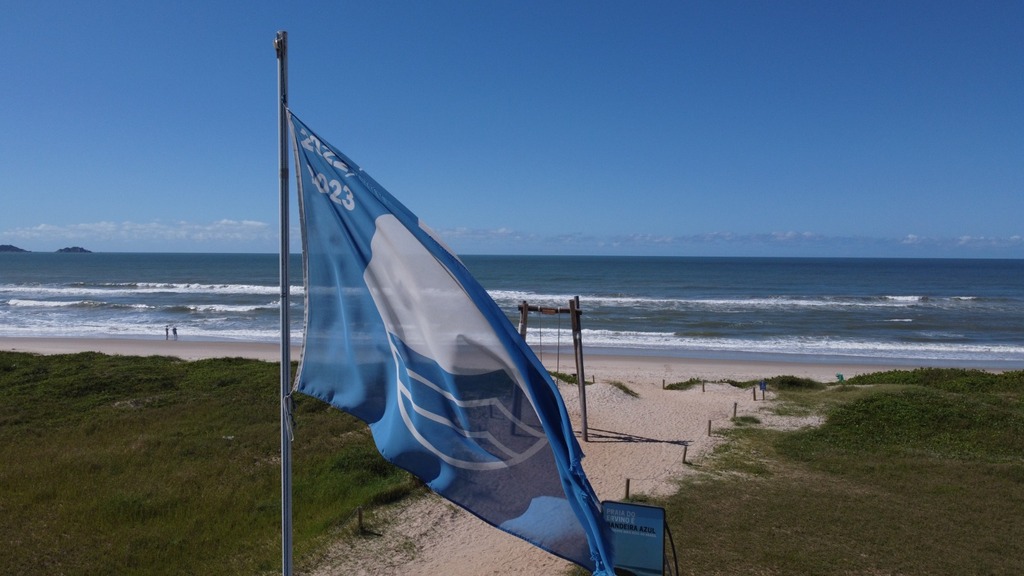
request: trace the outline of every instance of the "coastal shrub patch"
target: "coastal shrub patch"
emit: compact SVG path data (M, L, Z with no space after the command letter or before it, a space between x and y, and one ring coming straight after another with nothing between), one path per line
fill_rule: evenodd
M761 420L757 417L748 415L738 416L730 420L738 426L743 426L760 424Z
M665 386L665 389L670 390L688 390L703 383L703 380L699 378L694 377L685 381L670 383Z
M549 374L557 381L561 381L570 384L577 384L578 382L577 378L575 374L569 374L561 372L554 371L550 371Z
M639 394L620 381L613 380L609 382L609 386L610 385L621 391L627 395L631 397L638 398Z
M790 375L782 375L764 379L768 387L775 390L819 390L824 389L828 386L823 383L807 378L798 377ZM745 388L758 387L762 379L740 381L732 380L724 380L724 382L738 388Z
M767 383L768 387L774 390L819 390L827 388L825 384L812 379L787 375L777 376L767 379Z

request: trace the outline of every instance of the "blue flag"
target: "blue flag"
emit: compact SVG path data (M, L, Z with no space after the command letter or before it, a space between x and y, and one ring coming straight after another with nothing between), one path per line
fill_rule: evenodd
M557 387L506 316L461 263L418 218L350 160L289 114L296 157L306 289L306 323L297 389L367 421L379 451L388 460L421 478L431 489L493 525L601 575L612 575L611 535L600 512L599 502L581 467L582 454Z

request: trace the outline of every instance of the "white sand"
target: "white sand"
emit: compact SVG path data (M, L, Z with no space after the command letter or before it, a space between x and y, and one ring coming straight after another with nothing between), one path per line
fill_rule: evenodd
M806 425L814 422L784 422L767 414L773 395L769 390L766 401L754 400L751 392L716 382L724 379L747 380L789 374L834 383L838 372L847 377L892 367L848 365L697 360L671 358L587 356L585 370L588 379L597 381L586 390L590 442L582 442L577 385L559 385L585 454L583 466L600 500L622 500L629 479L631 494L665 495L674 492L676 480L691 471L683 462L684 446L688 463L699 464L720 438L715 432L729 426L735 405L736 415L756 415L770 425ZM368 525L381 535L338 541L324 556L312 576L399 574L407 576L453 576L562 574L571 565L491 526L433 495L374 513ZM177 356L188 359L235 356L274 361L279 358L278 345L150 340L0 338L0 350L60 353L90 350L113 354ZM710 383L685 391L662 390L662 384L688 380L694 376ZM608 384L611 380L621 382L640 395L636 399ZM559 362L559 372L574 373L575 368L563 358ZM544 357L549 369L556 369L554 357ZM710 420L713 435L707 435ZM300 358L297 349L291 358Z
M92 351L115 355L125 355L146 356L155 355L176 357L188 360L216 357L238 357L277 362L280 358L280 345L275 343L240 342L184 340L100 338L46 338L0 337L0 350L7 351L30 352L42 354L60 354ZM299 360L300 348L292 346L292 360Z

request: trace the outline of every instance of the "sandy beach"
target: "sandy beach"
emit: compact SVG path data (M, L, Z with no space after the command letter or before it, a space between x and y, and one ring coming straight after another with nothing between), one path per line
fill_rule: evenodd
M663 379L670 383L695 377L714 381L726 379L745 380L786 374L811 378L825 382L835 381L837 372L849 377L859 374L907 366L854 363L811 363L787 361L767 361L694 359L662 356L602 355L586 354L584 367L587 380L658 383ZM259 342L106 338L64 338L0 337L0 350L46 354L61 354L91 351L115 355L156 355L176 357L188 360L217 357L237 357L276 362L280 357L280 344ZM559 360L552 354L540 356L548 369L571 373L575 371L570 353ZM301 358L301 346L292 345L290 358L295 362Z
M190 360L218 357L238 357L268 361L278 361L280 357L280 346L276 343L245 342L235 341L218 341L110 338L44 338L22 337L0 337L0 350L44 354L63 354L90 351L114 355L148 356L153 355L169 356ZM292 359L297 360L301 351L300 347L292 346Z
M577 385L559 385L585 454L584 469L601 500L623 499L628 480L631 494L666 495L675 490L675 481L693 470L686 463L698 465L722 438L715 433L729 426L733 415L756 415L764 425L790 428L818 424L814 419L783 419L771 414L772 391L764 401L745 391L720 382L725 379L746 380L782 375L807 377L824 382L835 382L837 372L849 377L894 367L874 365L687 359L668 357L608 356L585 356L586 386L589 441L583 442ZM376 513L372 521L379 536L337 541L309 574L320 576L341 573L352 575L387 574L477 576L487 574L516 575L561 574L570 564L488 525L432 494ZM49 354L88 351L127 355L162 355L193 359L208 357L243 357L275 362L279 357L279 345L258 343L110 339L0 338L0 350ZM570 373L575 371L570 359L547 356L542 358L549 369ZM684 391L664 390L662 384L689 380L698 377L707 384ZM622 382L639 395L634 398L608 383ZM298 361L301 349L295 348L291 358Z

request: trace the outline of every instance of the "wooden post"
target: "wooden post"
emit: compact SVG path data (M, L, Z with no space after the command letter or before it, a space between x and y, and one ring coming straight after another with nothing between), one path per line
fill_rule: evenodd
M684 448L683 457L682 462L683 460L683 464L687 464L687 456L688 444L684 444Z
M712 426L712 422L710 419L708 422L708 435L710 438L711 434Z
M510 424L511 435L517 435L517 427L516 423L521 417L524 399L523 392L516 386L513 391L513 413L515 417ZM519 331L520 335L524 342L526 341L528 318L530 308L527 301L523 300L519 307L520 312Z
M735 419L737 415L737 412L738 402L734 402L733 414L733 418Z
M524 300L520 305L520 313L519 332L524 341L526 340L527 326L528 315L529 307L527 301Z
M755 386L753 389L752 387L753 399L755 401L757 400L756 396L756 392L757 390Z
M579 309L579 297L577 296L569 302L569 312L571 319L573 338L574 351L576 364L581 413L582 431L582 435L584 442L589 441L588 436L588 427L586 403L585 377L583 359L580 316L581 312Z
M702 393L706 392L705 391L705 382L702 381L701 386L702 384Z
M625 492L625 498L623 498L629 500L630 492L630 479L626 477Z

